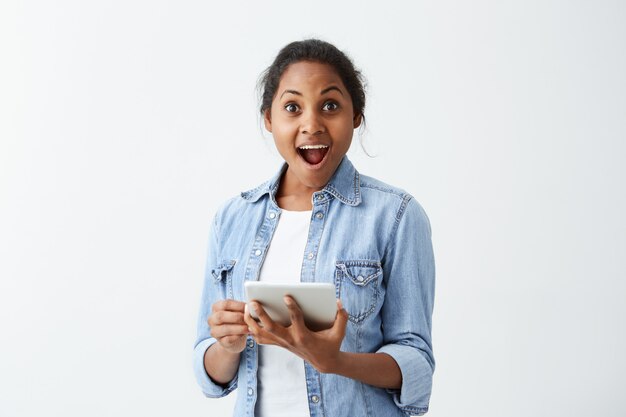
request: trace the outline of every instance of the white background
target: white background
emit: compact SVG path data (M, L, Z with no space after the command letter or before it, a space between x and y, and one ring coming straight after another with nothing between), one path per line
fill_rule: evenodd
M427 211L432 225L437 271L433 339L437 363L429 416L626 416L626 314L624 303L626 296L626 4L619 1L446 1L409 3L346 1L287 2L129 1L2 1L0 11L0 416L230 416L236 395L218 400L204 398L192 375L191 360L210 218L221 201L268 179L282 162L258 116L254 83L284 44L311 36L330 41L349 54L368 79L367 128L362 135L363 144L377 158L369 159L360 148L357 130L349 156L359 171L410 191Z

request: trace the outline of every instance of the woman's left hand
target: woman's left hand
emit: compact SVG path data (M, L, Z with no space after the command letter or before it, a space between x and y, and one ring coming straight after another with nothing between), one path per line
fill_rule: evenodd
M262 323L262 327L251 317L247 308L244 314L244 320L247 324L252 335L257 343L275 345L285 348L308 362L321 373L332 373L338 368L341 344L345 335L348 318L347 312L342 308L341 301L337 299L338 309L334 324L331 328L319 331L312 331L307 328L304 322L302 311L292 297L287 295L284 299L290 313L291 324L286 327L274 322L267 314L259 303L254 301L250 303Z

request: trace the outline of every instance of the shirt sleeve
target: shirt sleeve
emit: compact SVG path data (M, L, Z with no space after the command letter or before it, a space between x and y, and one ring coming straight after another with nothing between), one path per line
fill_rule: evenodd
M381 313L382 315L384 344L377 352L389 354L397 363L402 373L402 387L396 390L388 389L398 407L407 414L422 415L428 411L435 362L432 347L431 335L435 282L435 268L429 219L423 209L415 199L407 194L396 218L396 228L382 265L386 288L385 298Z
M213 303L219 300L220 296L220 292L216 286L212 272L212 268L216 266L218 261L217 256L219 244L218 237L218 221L219 209L210 227L208 246L208 252L206 262L203 288L200 303L200 307L197 322L197 335L193 352L193 366L195 377L205 396L215 398L226 396L237 387L237 374L228 384L224 385L219 384L212 380L205 370L204 363L204 356L207 349L213 344L217 342L215 338L211 337L208 322L208 318L210 314Z

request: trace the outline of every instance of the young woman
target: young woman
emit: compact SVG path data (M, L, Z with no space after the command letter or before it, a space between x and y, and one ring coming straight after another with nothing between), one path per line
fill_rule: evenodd
M222 397L239 387L234 416L323 416L332 417L421 415L427 412L435 363L431 340L431 320L434 298L435 270L429 219L418 202L408 192L359 173L346 156L355 129L363 122L365 99L361 74L346 55L327 42L313 39L287 44L263 75L261 112L267 130L272 133L277 149L285 161L272 179L221 204L211 226L206 275L198 320L198 333L194 350L194 370L198 382L207 397ZM293 323L287 327L271 321L259 303L244 304L244 281L249 280L276 282L326 282L335 284L339 309L332 329L314 332L304 326L301 312L292 298L285 298ZM254 309L260 317L262 326L250 317L248 308Z

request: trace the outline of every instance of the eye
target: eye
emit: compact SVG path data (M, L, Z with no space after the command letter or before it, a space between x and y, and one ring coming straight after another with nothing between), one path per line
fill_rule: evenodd
M293 113L297 111L298 110L294 110L298 107L295 103L289 103L284 107L287 112ZM293 110L290 110L291 109Z
M336 110L340 107L339 106L336 102L332 101L329 101L325 103L323 108L327 108L328 105L332 106L327 110L332 111Z

